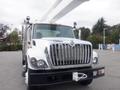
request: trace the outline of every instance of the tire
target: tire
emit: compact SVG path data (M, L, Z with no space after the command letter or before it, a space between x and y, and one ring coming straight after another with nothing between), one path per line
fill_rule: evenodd
M34 87L29 85L29 72L30 74L29 69L27 69L27 71L25 73L25 79L26 87L27 89L25 90L35 90L35 88ZM27 78L27 79L26 80L26 78Z
M27 63L25 61L25 64L23 66L22 76L25 77L25 73L27 72Z
M89 80L85 80L78 82L81 83L79 84L83 86L87 86L90 85L92 83L93 79L87 79Z
M27 56L26 55L22 55L22 65L25 65L27 60Z
M32 86L29 86L28 84L27 89L28 90L36 90L36 88Z
M26 86L26 90L46 90L46 88L41 86L40 87L38 86L31 86L29 83L29 78L30 72L27 64L26 67L25 78L24 76L25 80Z
M46 90L46 88L44 87L39 87L35 86L37 87L33 86L27 86L27 90Z
M30 72L28 68L27 69L25 74L25 78L27 78L27 80L25 80L26 86L26 90L38 90L38 86L37 88L37 86L30 86L29 82L29 78ZM39 90L43 90L41 89L39 89Z

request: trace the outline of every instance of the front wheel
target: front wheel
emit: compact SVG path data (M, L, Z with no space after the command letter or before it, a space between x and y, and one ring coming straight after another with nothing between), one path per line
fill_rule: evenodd
M29 83L29 78L30 72L28 68L27 69L27 70L25 74L25 81L26 87L27 89L25 90L38 90L38 87L36 86L31 86ZM40 90L42 90L41 88Z
M92 83L93 79L87 79L89 80L85 80L78 82L81 83L79 84L83 86L87 86L90 85Z
M35 87L31 86L27 86L27 90L36 90Z
M29 85L29 75L30 73L28 68L25 73L25 81L27 90L34 90L35 88L34 87Z
M26 62L23 66L22 76L25 77L25 75L27 72L27 64Z

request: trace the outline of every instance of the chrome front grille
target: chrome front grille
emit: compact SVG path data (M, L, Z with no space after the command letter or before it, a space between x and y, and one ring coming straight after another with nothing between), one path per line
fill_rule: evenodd
M91 54L92 50L92 49L90 45L81 44L77 44L74 46L72 46L68 44L53 44L51 45L50 46L50 55L53 65L56 66L71 65L85 64L89 64L91 59L92 53Z

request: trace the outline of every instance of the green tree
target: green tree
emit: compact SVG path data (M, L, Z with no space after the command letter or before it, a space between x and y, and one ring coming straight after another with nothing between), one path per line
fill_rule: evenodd
M9 36L9 40L12 45L16 45L20 43L20 42L17 31L13 31Z
M10 34L8 38L8 42L10 43L10 50L17 50L21 49L21 47L20 40L18 36L18 32L16 30L14 31Z
M102 43L102 37L99 35L91 35L86 39L91 42L93 46L93 48L97 49L98 48L98 44L101 43Z
M3 44L3 40L4 42L7 36L6 32L7 34L7 30L10 30L10 27L8 25L0 24L0 38L2 41Z
M104 18L100 18L97 22L93 27L92 29L93 33L93 34L97 34L102 35L103 33L104 28L108 27L107 26L105 23L105 22Z
M87 40L88 36L89 38L90 33L90 29L88 28L82 27L80 28L81 32L81 39L83 40Z
M97 23L93 26L92 30L93 32L92 35L94 35L98 37L98 36L102 39L100 41L98 40L98 41L93 41L96 42L98 45L99 43L103 43L103 37L104 37L103 31L104 32L105 29L105 43L112 43L111 32L110 30L111 30L111 26L108 25L107 24L105 24L105 21L103 17L98 20ZM98 42L99 41L99 42Z
M79 31L81 31L81 39L83 40L87 40L87 39L90 34L90 29L89 28L81 27L79 28L75 30L74 29L74 34L77 39L79 38Z
M106 36L106 44L112 44L113 42L111 34L108 36Z
M119 40L120 36L119 38L120 32L119 30L115 30L117 31L113 31L111 35L112 39L112 42L116 44L120 43L119 42Z
M110 33L106 38L107 43L113 43L118 44L119 42L119 40L120 36L119 38L120 34L120 24L115 25L111 26L111 28L109 28L109 33Z

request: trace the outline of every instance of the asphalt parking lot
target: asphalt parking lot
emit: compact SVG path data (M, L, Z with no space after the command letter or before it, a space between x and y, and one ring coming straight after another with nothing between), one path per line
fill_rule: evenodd
M77 84L73 83L58 85L51 86L47 87L47 90L81 90L79 89L84 90L120 90L120 52L113 52L109 50L103 51L102 50L100 51L97 50L97 51L99 54L99 64L105 65L106 69L106 73L105 77L99 78L100 79L95 79L92 84L86 87L81 86ZM0 90L26 90L26 89L23 77L21 75L22 68L21 63L22 55L21 51L16 51L18 52L0 52Z

